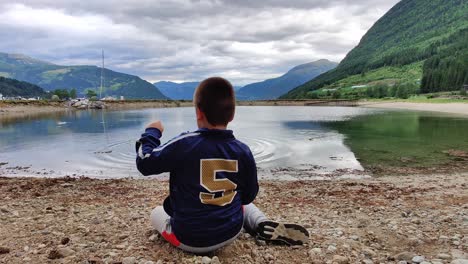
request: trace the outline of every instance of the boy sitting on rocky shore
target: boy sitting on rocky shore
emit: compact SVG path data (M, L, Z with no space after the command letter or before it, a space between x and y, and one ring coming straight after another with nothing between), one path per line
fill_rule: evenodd
M161 120L154 122L148 126L136 145L137 155L136 163L139 171L144 175L149 175L170 172L170 193L161 206L156 207L151 214L151 224L171 244L183 250L198 254L213 251L234 241L243 227L261 239L284 242L290 245L299 245L308 241L309 234L304 227L293 224L284 224L271 221L252 203L256 196L259 188L255 161L249 147L235 138L232 131L227 129L227 124L233 120L235 111L235 96L233 86L226 80L219 77L212 77L201 82L195 91L194 100L198 130L194 132L184 133L161 146L160 139L164 130Z

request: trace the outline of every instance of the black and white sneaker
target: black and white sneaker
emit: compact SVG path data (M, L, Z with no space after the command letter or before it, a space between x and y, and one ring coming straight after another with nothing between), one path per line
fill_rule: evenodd
M270 241L280 241L285 243L289 245L301 245L307 243L309 239L309 234L307 230L303 227L299 225L295 224L285 224L272 221L265 221L260 223L256 231L259 239Z

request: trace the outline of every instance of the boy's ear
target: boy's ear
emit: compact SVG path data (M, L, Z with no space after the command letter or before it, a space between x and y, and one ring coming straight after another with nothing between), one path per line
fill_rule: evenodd
M204 118L204 114L197 106L196 109L196 114L197 120L202 120Z

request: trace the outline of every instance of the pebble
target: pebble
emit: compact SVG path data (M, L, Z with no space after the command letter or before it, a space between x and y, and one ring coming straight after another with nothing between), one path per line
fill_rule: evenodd
M61 244L64 245L65 245L69 243L70 242L70 238L66 237L64 237L63 239L62 237Z
M64 257L67 257L75 254L75 251L69 248L60 248L56 250L59 252L58 253Z
M370 258L376 256L376 253L372 250L368 248L364 248L362 251L362 252L366 257Z
M454 260L450 263L453 264L468 264L468 259L457 259L455 260Z
M420 263L424 261L426 259L422 256L415 256L412 258L412 262L415 263Z
M327 252L335 252L337 249L335 246L331 245L329 247L328 245Z
M214 256L211 260L211 264L220 264L221 263L218 257L216 256Z
M157 240L157 236L158 235L154 234L149 237L149 241L154 242Z
M54 249L50 251L48 255L48 258L51 259L59 259L64 257L58 250Z
M361 262L364 264L374 264L374 262L373 261L369 259L366 259Z
M134 257L126 257L122 259L122 264L135 264L136 262L136 258Z
M411 261L414 255L414 253L408 252L402 252L394 256L395 261L396 260L408 262L412 262Z
M419 264L431 264L433 263L426 261L424 261Z
M208 256L203 256L201 262L203 264L210 264L212 262L211 258L207 257Z
M446 259L451 259L451 255L445 253L441 253L437 255L437 258L439 259L448 260Z
M0 247L0 254L6 254L10 253L10 249L6 247Z
M332 262L339 264L345 264L349 263L349 261L347 257L339 255L334 255L332 259Z
M356 241L360 239L359 238L357 235L351 235L350 238L351 239Z
M310 257L313 257L317 255L321 255L322 251L321 248L314 248L310 250L309 251L308 253Z

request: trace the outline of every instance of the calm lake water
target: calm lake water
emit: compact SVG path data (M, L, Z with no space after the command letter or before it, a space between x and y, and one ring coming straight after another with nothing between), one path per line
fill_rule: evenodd
M362 108L340 107L237 107L235 121L229 126L237 138L249 145L263 174L268 176L270 171L289 173L289 169L325 174L337 171L361 171L364 167L376 164L397 165L402 162L418 165L435 164L443 162L450 158L443 151L451 149L468 150L468 118L426 112L388 111ZM124 111L82 111L16 120L0 120L0 163L9 163L0 166L0 174L5 175L35 175L39 176L70 175L98 177L136 177L140 176L135 167L135 153L134 144L148 123L156 119L162 120L166 129L161 142L165 142L182 132L196 130L193 108L162 108Z

